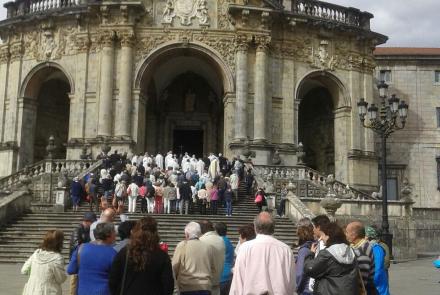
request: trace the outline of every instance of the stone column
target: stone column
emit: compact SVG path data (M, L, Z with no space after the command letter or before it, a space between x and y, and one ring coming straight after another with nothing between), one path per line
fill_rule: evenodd
M134 35L132 32L122 33L121 40L120 79L118 107L116 111L116 136L125 137L130 137L131 121L132 97L132 83L133 57Z
M266 38L262 38L257 44L256 56L255 73L255 84L254 107L254 142L267 142L266 124L267 118L266 111L267 113L266 107L267 85L268 80L267 73L267 63L268 55L267 57L268 42Z
M235 132L234 141L244 141L247 137L247 110L248 88L248 44L246 40L241 40L237 43L236 62L236 106L235 111L234 126Z
M99 109L98 122L98 136L112 136L113 100L114 58L114 32L103 32L100 37L102 46L101 51L100 83Z

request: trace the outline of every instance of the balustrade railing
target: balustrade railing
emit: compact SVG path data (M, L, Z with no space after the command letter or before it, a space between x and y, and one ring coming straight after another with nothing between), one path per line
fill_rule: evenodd
M36 163L30 166L28 166L20 170L15 173L0 179L0 191L10 191L22 184L24 179L32 179L39 176L50 173L57 174L65 171L68 177L81 176L83 172L88 171L89 168L98 167L102 164L102 161L90 160L77 160L55 159L49 160L43 160Z
M273 185L275 190L280 188L281 183L291 182L297 186L297 195L300 197L315 197L323 198L328 190L326 183L328 175L326 175L308 167L304 166L255 166L254 170L260 181L259 185ZM333 185L333 188L339 197L347 199L374 199L371 195L356 189L352 188L341 182L336 180Z
M341 6L330 3L313 0L292 0L292 12L299 15L303 15L316 18L334 22L341 23L346 25L359 27L367 29L371 28L370 27L370 20L372 16L370 13L362 12L356 8L348 7Z
M87 0L14 0L16 1L7 2L4 6L7 10L7 18L12 18L29 14L39 13L49 11L63 9L81 6L87 2Z

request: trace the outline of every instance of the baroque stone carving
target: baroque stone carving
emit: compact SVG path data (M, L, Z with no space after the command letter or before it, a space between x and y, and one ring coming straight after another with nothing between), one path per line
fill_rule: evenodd
M311 57L311 63L313 67L319 68L332 71L335 70L335 66L337 62L337 57L329 53L329 42L326 40L321 40L318 49L313 51L313 53Z
M218 6L217 10L218 28L221 29L227 29L230 27L230 23L229 18L230 16L228 12L228 4L233 2L229 0L219 0L218 2L217 0Z
M184 26L188 26L192 25L192 19L197 18L200 26L201 25L205 26L209 25L209 21L208 8L206 0L167 0L163 13L162 18L162 24L172 24L174 18L177 17L180 19L180 24Z
M135 39L135 35L133 31L127 30L129 31L123 31L118 33L121 42L121 46L124 47L130 47L134 46L136 38Z
M222 56L227 65L229 66L232 72L235 72L235 47L231 45L234 44L234 40L232 37L224 36L209 36L205 34L201 34L203 35L198 35L194 36L194 40L204 43L219 52Z

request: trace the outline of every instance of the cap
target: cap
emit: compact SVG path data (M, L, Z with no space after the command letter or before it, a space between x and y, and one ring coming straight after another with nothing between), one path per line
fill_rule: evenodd
M97 218L96 219L96 214L92 212L86 212L84 215L83 220L86 221L95 222Z

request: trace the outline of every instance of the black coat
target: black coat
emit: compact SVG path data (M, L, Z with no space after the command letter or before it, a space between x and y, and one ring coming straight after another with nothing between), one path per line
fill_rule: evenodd
M313 295L359 295L359 278L358 269L355 261L351 264L343 264L337 261L337 259L328 251L325 249L321 251L315 259L313 253L306 257L305 261L304 270L304 274L315 279L314 290Z
M145 267L143 271L138 272L134 270L133 266L129 260L127 268L126 277L123 294L136 295L169 295L173 294L174 286L173 272L169 256L163 251L158 248L151 254L151 260ZM109 284L111 295L119 295L120 293L127 252L127 247L124 247L116 256L113 261L109 276Z

